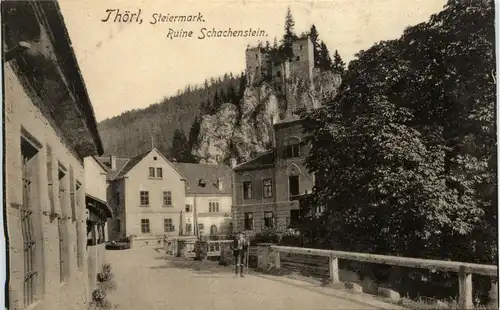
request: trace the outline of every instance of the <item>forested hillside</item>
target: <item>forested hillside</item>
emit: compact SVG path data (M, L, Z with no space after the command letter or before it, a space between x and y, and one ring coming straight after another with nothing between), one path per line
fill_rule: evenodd
M223 102L231 101L238 102L238 90L241 77L227 74L223 77L206 80L203 86L189 86L174 96L165 99L161 102L150 106L144 109L138 109L125 112L118 116L105 120L99 124L99 130L104 143L106 154L113 154L123 157L134 156L151 148L153 138L155 147L168 156L172 156L172 141L175 133L178 139L187 141L192 126L196 127L196 120L199 115L213 114Z
M240 120L244 113L244 95L255 88L251 85L246 85L246 76L242 73L235 75L228 73L221 77L207 79L203 85L188 86L174 96L165 99L144 109L138 109L125 112L118 116L102 121L99 125L99 130L105 147L105 155L112 154L122 157L134 156L150 149L154 140L154 146L171 159L183 162L199 162L201 156L212 156L205 151L200 154L199 145L201 141L200 130L202 120L213 115L212 119L217 119L217 115L228 109L234 112L236 129L240 128ZM315 67L320 70L343 74L345 65L336 49L332 58L329 50L325 43L319 39L318 28L313 24L309 30L300 36L309 35L314 45ZM276 37L272 46L269 42L265 42L266 48L275 50L284 53L288 50L293 39L298 38L294 30L294 20L289 9L285 18L284 34L280 41ZM239 156L233 153L232 143L227 143L228 150L223 150L225 160L229 156ZM241 143L252 140L242 136ZM239 49L233 53L243 53ZM326 83L336 83L336 81L326 81Z

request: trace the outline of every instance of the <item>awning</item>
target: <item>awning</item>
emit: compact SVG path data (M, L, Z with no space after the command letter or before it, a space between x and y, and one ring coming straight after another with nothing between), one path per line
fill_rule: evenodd
M86 205L89 210L99 215L104 215L105 217L112 218L113 216L113 212L110 206L104 201L98 198L88 194L86 194Z

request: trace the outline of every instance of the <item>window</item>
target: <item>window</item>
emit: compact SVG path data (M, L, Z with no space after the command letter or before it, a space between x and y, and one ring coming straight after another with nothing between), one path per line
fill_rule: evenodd
M60 282L63 282L67 280L68 265L69 262L66 256L67 243L66 245L67 232L65 228L64 218L67 217L66 202L67 193L66 182L66 168L59 164L58 176L59 180L59 202L61 210L61 216L58 220L59 247L60 269Z
M164 232L174 232L175 229L174 228L173 222L171 218L168 218L164 219Z
M210 235L214 236L215 235L216 235L218 230L216 225L211 225L210 230Z
M319 187L317 188L322 188L325 184L325 176L320 173L317 172L313 174L314 180L314 186Z
M149 192L147 191L140 191L140 202L141 206L149 206Z
M300 60L300 56L297 56L296 59L296 61L299 61Z
M20 206L20 215L24 248L23 254L24 262L24 305L27 306L33 303L35 299L37 284L38 271L36 267L37 260L35 251L37 247L35 236L33 218L36 213L33 212L37 202L35 185L37 176L37 161L36 157L38 150L27 140L22 137L21 142L22 170L22 206Z
M218 178L216 181L216 185L218 190L223 190L223 182L221 178Z
M192 212L192 206L190 204L186 204L185 207L185 212Z
M258 59L258 54L255 54L255 58Z
M50 211L53 213L55 210L53 181L54 183L53 176L53 164L52 149L50 145L46 145L46 154L47 158L46 165L47 174L48 188L47 187L50 207Z
M276 75L278 78L281 77L281 72L279 71L277 71Z
M297 144L291 144L286 146L286 155L285 153L286 158L291 158L300 157L300 144L296 143Z
M265 211L264 214L264 226L268 228L272 228L273 226L273 212L271 211Z
M121 193L117 192L115 194L115 200L116 206L119 206L120 204L120 194Z
M264 179L263 182L263 197L266 198L271 198L272 196L272 179Z
M171 191L164 191L163 194L163 206L166 206L171 207L172 205L172 198Z
M204 224L203 223L199 223L198 226L198 231L203 231L204 229Z
M298 210L290 210L290 226L295 227L298 223L300 219L300 211Z
M303 45L300 45L300 50L304 49L303 48Z
M156 168L156 177L158 178L162 178L162 168Z
M83 242L81 241L83 237L83 233L82 229L83 229L80 219L75 222L77 237L77 266L80 270L82 268L84 260L84 256L83 255L84 251ZM81 205L82 189L82 185L77 179L76 181L75 188L76 208L77 210L81 210Z
M247 212L245 213L244 214L244 229L247 230L253 230L253 213Z
M155 171L154 167L150 167L149 170L149 178L154 178L155 176Z
M192 224L190 223L186 223L185 228L185 233L189 235L192 233Z
M74 222L76 219L76 211L75 184L74 171L72 166L71 165L69 170L70 182L70 199L71 213L71 217Z
M289 196L290 200L295 200L296 198L299 194L299 176L297 175L292 175L294 176L289 176Z
M252 182L250 181L246 181L244 182L243 183L243 188L244 194L243 192L244 199L252 199Z
M219 212L219 202L209 202L209 212Z
M141 233L150 233L150 223L149 219L141 219Z

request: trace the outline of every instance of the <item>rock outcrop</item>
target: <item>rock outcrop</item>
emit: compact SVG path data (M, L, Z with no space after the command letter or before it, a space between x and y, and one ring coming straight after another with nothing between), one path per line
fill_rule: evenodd
M244 96L239 107L230 103L223 104L217 114L203 117L196 147L192 150L194 155L200 158L201 163L221 164L230 157L235 156L241 161L246 161L258 154L270 149L273 143L273 123L279 120L292 117L294 111L301 108L310 109L317 108L334 98L340 83L340 77L332 72L327 71L315 75L313 82L294 76L285 82L283 94L279 92L267 82L262 82L258 85L250 85L245 89Z

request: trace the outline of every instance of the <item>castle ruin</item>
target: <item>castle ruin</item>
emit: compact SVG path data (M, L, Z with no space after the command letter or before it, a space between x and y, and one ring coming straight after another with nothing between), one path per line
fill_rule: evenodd
M278 86L277 90L279 91L279 87L283 85L286 80L295 76L309 79L312 83L314 64L314 49L313 44L309 36L297 39L292 43L293 56L289 58L282 55L277 51L268 51L260 44L256 47L247 47L246 52L246 66L247 82L250 84L263 80L271 81Z

